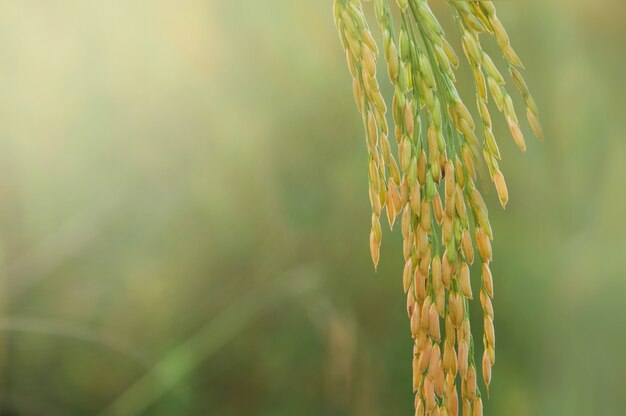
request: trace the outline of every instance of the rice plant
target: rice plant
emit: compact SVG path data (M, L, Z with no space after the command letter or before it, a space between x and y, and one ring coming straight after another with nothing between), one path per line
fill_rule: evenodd
M492 304L494 294L491 270L493 233L486 205L477 186L477 169L484 161L503 208L509 200L506 182L499 165L501 155L492 128L489 99L504 116L515 144L524 152L526 146L509 88L501 71L482 47L481 36L495 38L514 84L522 95L528 121L537 138L542 139L537 107L521 74L522 62L515 51L491 1L448 1L461 41L464 54L473 72L476 105L480 120L475 121L455 86L459 59L426 0L375 1L375 16L382 33L382 51L374 40L359 0L334 0L335 21L346 53L355 99L365 127L368 158L369 196L372 210L370 248L374 268L378 265L382 234L380 219L384 210L391 228L400 215L405 265L402 278L414 347L412 365L416 415L472 415L482 415L484 393L488 393L495 356L494 314ZM481 283L479 297L483 313L483 356L477 363L475 339L470 327L469 302L474 299L470 281L470 267L475 259L481 262ZM382 52L394 91L390 105L393 122L394 151L390 143L390 130L386 116L388 105L383 98L377 78L377 59ZM477 368L480 364L485 389L482 393L477 382ZM392 7L396 9L397 22L393 21Z

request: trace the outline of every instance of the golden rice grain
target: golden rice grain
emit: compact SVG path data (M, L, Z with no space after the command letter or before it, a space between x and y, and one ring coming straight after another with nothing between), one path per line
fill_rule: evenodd
M452 293L449 298L449 303L450 313L453 323L458 327L461 323L463 319L464 314L463 301L459 293Z
M449 342L445 342L444 346L443 363L443 367L445 371L455 376L457 369L457 359L453 344Z
M433 285L435 291L439 291L443 284L442 277L442 265L440 257L437 255L432 259L431 269L431 273Z
M495 333L492 318L486 315L484 318L484 327L485 337L488 344L492 346L495 346Z
M419 370L419 359L418 357L415 353L413 356L412 366L413 372L413 392L416 392L419 388L421 384L422 380L422 374Z
M488 263L483 263L482 266L482 278L483 286L489 296L489 297L493 298L494 294L493 285L493 279L491 271Z
M461 377L464 379L467 377L468 367L468 361L469 349L467 344L464 340L460 340L458 347L458 371Z
M427 378L424 381L424 399L426 406L426 412L432 412L435 408L437 404L436 399L434 387L434 383L431 379Z
M525 140L520 128L519 124L511 119L506 119L512 136L517 146L524 152L526 151L526 145Z
M463 400L463 408L462 415L465 416L472 416L472 408L470 402L467 400Z
M446 288L450 288L452 276L452 267L449 259L445 252L442 261L442 281L444 285Z
M478 227L475 232L476 236L476 240L478 249L483 262L490 262L492 259L492 252L491 243L489 238L485 232L482 227Z
M509 198L507 186L503 175L501 171L497 170L494 174L493 179L499 199L501 204L504 209L508 202L508 198Z
M474 251L470 233L468 229L464 229L462 233L461 240L462 253L464 257L468 264L473 264L474 260Z
M409 289L411 285L411 280L413 276L413 260L410 256L408 260L406 260L403 272L403 287L405 294Z
M543 130L537 116L536 115L529 107L527 110L527 117L530 125L535 135L539 140L543 140Z
M435 343L431 350L428 371L428 376L434 379L437 377L439 371L440 365L441 356L439 344Z
M430 309L432 305L432 300L430 296L427 296L425 300L422 305L421 318L420 324L421 328L427 330L429 329L430 313Z
M477 390L477 378L476 369L474 365L470 363L467 373L466 387L467 389L467 396L470 400L474 400L476 398Z
M488 352L485 350L483 354L482 363L482 372L484 381L486 386L488 387L491 382L491 377L492 373L491 362Z
M474 401L473 403L472 416L482 416L483 414L483 405L481 397L477 397Z
M430 308L429 313L429 333L432 339L438 342L441 340L440 328L439 317L439 313L436 304L432 304ZM436 346L439 349L438 343Z
M494 316L494 314L491 299L484 290L480 290L480 296L481 306L485 315L489 316L492 320Z
M380 242L376 240L374 233L375 232L371 232L370 235L370 250L372 261L374 265L375 269L377 269L380 253Z
M460 269L459 278L461 290L464 296L469 299L473 298L470 279L470 272L468 264L462 261Z
M408 294L407 292L407 303L406 308L407 306L407 312L409 319L410 319L414 311L416 302L415 297L413 293L409 292Z
M435 217L436 220L439 225L441 225L443 220L443 213L444 215L442 202L440 196L438 192L436 192L432 203L433 205L433 209Z

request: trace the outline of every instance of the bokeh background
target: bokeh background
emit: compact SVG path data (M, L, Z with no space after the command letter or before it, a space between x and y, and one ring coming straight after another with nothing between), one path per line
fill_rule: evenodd
M410 383L411 344L401 284L402 255L399 234L386 231L378 274L370 266L366 155L360 119L352 100L351 83L333 21L331 0L28 1L7 0L0 3L0 415L286 415L412 415ZM496 124L512 199L504 213L493 191L487 193L495 239L497 361L486 415L626 415L626 193L626 105L626 3L620 0L518 0L499 2L499 13L528 69L524 72L541 110L546 142L529 141L527 154L519 154L498 116ZM442 0L431 1L457 48L459 43ZM466 96L472 93L466 64L460 68L459 87Z

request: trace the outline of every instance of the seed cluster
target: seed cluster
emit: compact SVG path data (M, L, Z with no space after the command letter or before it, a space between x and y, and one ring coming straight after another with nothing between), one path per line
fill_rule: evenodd
M459 60L426 0L396 0L400 19L399 32L395 34L390 5L386 0L375 0L375 14L383 36L383 51L389 79L395 88L391 108L397 152L394 156L389 140L389 129L386 117L387 107L377 80L377 61L379 51L365 18L360 0L334 0L335 20L346 54L356 102L365 126L368 154L369 194L372 211L370 249L374 267L378 265L382 235L380 219L384 208L391 228L400 215L405 265L402 278L414 347L413 352L413 386L416 415L468 415L482 415L482 394L478 386L474 338L470 328L469 303L474 297L470 280L470 267L475 259L475 246L481 263L481 281L479 297L483 312L483 338L482 375L487 391L491 380L491 369L495 362L495 340L493 318L493 282L490 267L493 235L486 205L476 185L477 175L476 169L482 154L502 206L508 203L508 192L504 177L498 165L501 155L493 133L488 103L490 97L506 120L515 143L524 152L526 147L514 106L503 76L491 58L481 47L480 34L495 36L514 83L519 90L526 105L528 121L536 136L542 138L536 105L519 71L523 63L510 45L509 39L491 1L448 1L461 36L463 49L473 71L476 88L476 99L483 139L476 137L478 127L455 87L455 73Z

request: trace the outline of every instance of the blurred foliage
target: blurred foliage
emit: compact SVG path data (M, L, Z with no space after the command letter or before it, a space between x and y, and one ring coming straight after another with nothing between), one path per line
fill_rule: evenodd
M0 415L411 415L410 368L411 344L400 280L402 263L399 235L386 232L378 274L370 266L368 246L369 222L364 138L341 48L332 21L330 1L220 1L17 1L0 4L0 254ZM625 237L626 122L623 95L626 90L626 5L620 0L522 0L499 3L499 12L528 68L525 74L542 112L546 143L530 143L527 155L517 153L501 119L496 124L512 199L505 213L499 208L494 191L488 194L494 232L498 356L486 415L624 415L626 388ZM469 76L459 76L460 90L470 93ZM435 11L446 14L445 3L433 0Z

